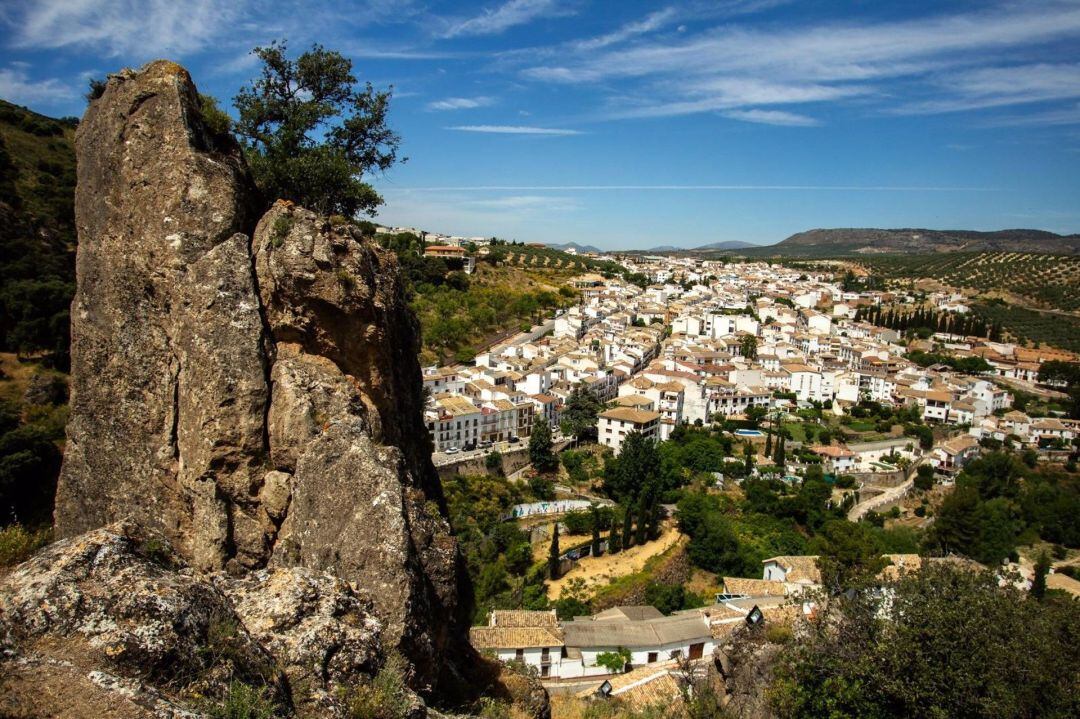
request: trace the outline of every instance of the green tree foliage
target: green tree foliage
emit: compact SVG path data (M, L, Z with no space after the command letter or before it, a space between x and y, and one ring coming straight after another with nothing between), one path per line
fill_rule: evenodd
M826 523L810 542L810 552L818 555L818 565L824 586L836 592L873 578L886 566L887 562L882 556L882 549L879 541L868 526L843 520L833 520Z
M801 641L789 643L778 661L768 696L775 712L783 718L822 717L975 717L1019 719L1030 717L1073 717L1080 711L1080 641L1080 613L1067 602L1039 602L1010 587L1000 588L991 572L976 572L938 563L902 577L889 585L890 592L857 592L829 598L827 611L820 611Z
M591 534L591 544L590 549L592 557L599 556L601 551L601 523L598 508L595 504L590 507L590 512L592 521Z
M552 525L552 536L549 548L548 563L548 572L550 579L555 580L559 578L560 574L560 558L559 535L559 526L557 522Z
M547 602L543 592L543 572L532 574L533 558L529 538L514 522L502 520L512 506L526 500L520 488L503 477L490 475L457 475L443 482L451 521L473 585L476 608L475 621L484 621L490 609L544 608Z
M567 398L563 410L560 423L560 427L565 435L571 435L580 439L587 434L595 431L597 424L597 417L603 406L592 392L583 384L577 384Z
M1059 361L1055 360L1041 363L1038 377L1039 382L1066 386L1065 390L1071 399L1070 416L1074 418L1080 418L1080 363Z
M703 598L686 589L682 584L670 584L652 581L646 585L644 595L645 603L666 615L682 610L705 606Z
M630 650L624 647L620 647L614 651L604 652L597 653L596 662L597 666L606 667L610 673L620 673L624 671L632 656Z
M620 531L620 525L621 517L615 516L611 522L608 543L608 553L615 554L621 551L622 547L622 537Z
M1041 601L1044 597L1047 589L1046 580L1051 564L1049 555L1044 551L1039 554L1034 567L1034 576L1031 588L1031 596Z
M631 504L627 503L624 508L623 515L623 521L622 530L620 535L622 542L622 548L625 549L632 547L634 543L633 524L633 509Z
M491 473L501 475L503 474L502 454L496 450L493 450L485 456L485 468Z
M656 443L635 430L627 434L623 441L621 451L618 457L610 458L606 464L604 474L604 491L616 501L629 502L643 494L651 497L661 490L660 482L661 459Z
M25 355L45 353L45 363L64 369L68 362L69 328L69 308L74 292L74 268L76 237L74 221L75 160L73 143L74 123L50 119L0 100L0 349Z
M746 334L741 337L739 341L740 351L741 356L750 359L755 359L757 356L757 339L754 335Z
M383 200L362 178L365 173L387 170L398 161L399 136L387 126L391 91L376 91L370 83L358 89L350 59L317 45L294 60L288 58L284 41L252 50L262 63L260 76L239 91L234 101L240 116L234 128L242 143L256 181L269 200L281 198L292 200L319 213L351 216L361 211L372 215Z
M989 564L995 564L1015 554L1015 548L1022 533L1030 531L1048 541L1070 546L1080 546L1080 528L1075 520L1080 514L1080 477L1060 468L1039 466L1033 469L1027 467L1012 453L1004 451L990 453L968 464L958 477L955 489L942 503L928 538L928 547L935 552L957 552Z
M934 486L935 480L935 472L932 465L924 464L920 464L916 471L916 477L914 481L915 488L921 491L928 491Z
M529 456L531 465L537 472L546 473L554 472L559 467L559 460L554 453L550 427L546 421L541 420L534 425L529 440Z

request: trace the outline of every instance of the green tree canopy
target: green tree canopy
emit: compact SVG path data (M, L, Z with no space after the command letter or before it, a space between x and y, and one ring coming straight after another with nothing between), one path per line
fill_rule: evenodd
M387 170L398 161L399 136L387 125L391 91L376 91L370 83L358 88L351 60L317 44L294 60L288 58L284 40L252 50L262 62L261 75L239 91L234 101L240 119L234 124L257 183L268 200L288 199L320 213L351 216L361 211L372 215L382 200L372 187L361 179L365 173Z
M531 464L538 472L545 473L555 472L559 465L559 460L553 451L553 445L550 427L547 422L542 419L533 428L530 437L528 450Z

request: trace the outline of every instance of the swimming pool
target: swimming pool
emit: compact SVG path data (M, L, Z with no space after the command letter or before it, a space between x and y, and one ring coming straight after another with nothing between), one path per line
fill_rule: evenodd
M763 432L758 430L750 429L738 429L733 432L738 436L751 437L758 437L763 436Z

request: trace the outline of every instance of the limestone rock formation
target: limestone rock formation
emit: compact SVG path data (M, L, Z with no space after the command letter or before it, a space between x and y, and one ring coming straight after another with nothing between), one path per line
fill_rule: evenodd
M271 595L286 602L277 578L286 577L311 589L285 603L311 621L281 631L307 636L290 649L252 628L291 667L310 667L319 641L347 644L366 668L376 665L380 652L399 651L411 662L416 687L427 691L455 668L454 656L467 660L468 587L423 426L417 323L407 306L394 255L366 240L348 222L334 222L281 201L259 220L259 200L235 141L211 135L202 121L197 93L186 71L171 62L159 61L111 77L103 95L92 103L78 129L76 217L79 234L76 295L72 310L72 387L68 445L56 503L56 532L66 538L125 518L162 533L183 560L202 573L226 570L229 580L218 584L250 626L279 626L259 609ZM379 626L358 634L325 624L351 593L361 597Z
M245 630L226 595L184 567L163 537L131 522L120 522L52 545L0 579L0 716L119 717L184 716L179 693L221 696L232 679L276 686L274 659Z

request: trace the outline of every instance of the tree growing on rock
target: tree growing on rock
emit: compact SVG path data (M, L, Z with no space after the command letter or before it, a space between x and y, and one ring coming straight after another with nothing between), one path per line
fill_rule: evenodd
M240 117L234 126L256 182L268 200L288 199L324 215L337 214L352 216L360 211L372 215L383 200L362 177L371 171L385 171L398 162L399 137L387 124L392 90L378 91L369 83L359 87L350 59L317 44L294 60L288 58L284 40L251 51L262 61L260 76L241 89L233 101Z

